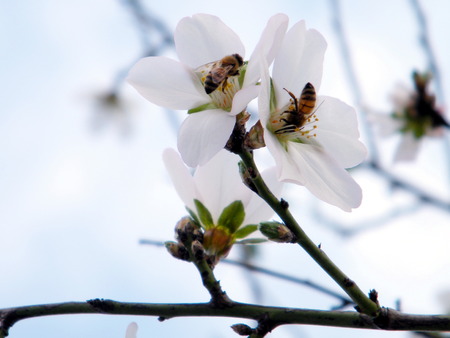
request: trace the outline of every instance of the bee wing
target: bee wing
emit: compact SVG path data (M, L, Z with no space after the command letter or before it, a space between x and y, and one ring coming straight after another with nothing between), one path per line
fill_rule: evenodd
M220 84L227 77L229 72L233 67L232 65L230 65L223 67L219 67L212 69L210 74L211 74L212 81L216 84Z

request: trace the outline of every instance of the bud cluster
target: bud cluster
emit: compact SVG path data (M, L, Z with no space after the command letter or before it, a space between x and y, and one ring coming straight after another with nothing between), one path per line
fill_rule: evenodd
M175 230L175 237L177 242L171 241L165 242L165 246L169 253L175 258L189 262L195 260L197 261L204 260L212 267L214 267L222 256L226 255L231 247L230 237L223 233L217 228L213 228L205 231L198 225L194 219L188 216L185 216L176 223ZM220 244L220 248L217 247L218 243ZM215 250L210 250L212 248Z

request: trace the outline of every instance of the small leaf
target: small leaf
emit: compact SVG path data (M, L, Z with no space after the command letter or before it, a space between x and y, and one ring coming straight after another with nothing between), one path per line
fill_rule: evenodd
M244 206L240 200L233 202L226 207L225 207L220 216L218 220L218 224L226 228L233 234L240 226L243 223L245 216Z
M211 213L209 211L199 200L195 199L194 202L196 206L197 210L197 213L201 223L204 227L206 229L213 228L214 224Z
M241 228L237 231L235 232L234 237L238 239L247 237L249 235L254 232L258 229L258 225L252 224L251 225L247 225Z
M268 240L260 238L248 238L250 239L246 239L235 242L235 244L245 245L246 244L259 244L268 242Z
M196 225L200 228L201 227L201 223L198 217L195 213L194 211L187 207L186 208L186 209L190 216L193 220Z
M218 107L214 104L210 102L205 104L204 104L198 107L194 108L188 110L188 114L190 114L200 112L206 110L217 109Z
M242 88L245 77L246 72L248 63L248 61L245 61L244 64L239 71L239 75L238 80L240 88Z

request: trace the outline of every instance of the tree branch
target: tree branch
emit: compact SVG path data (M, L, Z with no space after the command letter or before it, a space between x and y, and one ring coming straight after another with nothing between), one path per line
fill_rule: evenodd
M11 327L21 320L38 317L56 315L79 314L141 315L146 316L158 316L160 321L176 317L229 317L258 320L260 327L262 322L268 323L272 329L280 325L289 324L317 325L349 328L395 330L422 331L450 331L450 316L424 315L413 315L401 313L391 309L383 308L379 317L374 320L369 316L357 312L341 311L327 311L291 308L262 306L257 305L232 302L231 306L224 308L217 307L210 303L178 304L129 303L110 300L95 299L84 302L72 302L26 306L4 309L0 310L0 337L7 337Z
M334 264L324 252L310 239L297 222L288 209L289 206L287 202L283 200L279 201L268 188L262 178L255 164L251 153L243 149L238 154L241 158L250 175L252 181L258 192L259 196L265 200L272 208L295 235L298 243L322 268L347 294L358 306L359 310L371 316L377 316L379 308L377 304L368 298L356 284Z

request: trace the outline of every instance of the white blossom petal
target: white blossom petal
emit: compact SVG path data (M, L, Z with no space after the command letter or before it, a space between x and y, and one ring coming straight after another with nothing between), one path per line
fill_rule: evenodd
M245 76L243 87L256 83L260 77L260 67L258 63L261 57L265 58L267 65L271 65L274 59L276 54L280 49L283 38L287 29L289 18L284 14L277 14L270 18L249 60Z
M200 81L193 71L184 65L174 60L164 57L147 57L140 60L133 66L128 75L127 80L142 96L151 102L160 106L175 109L189 109L194 108L211 101L210 97L206 94Z
M345 211L350 211L360 205L362 198L362 192L360 187L354 180L347 171L340 166L336 161L318 147L299 143L289 142L286 156L290 156L295 164L297 171L302 173L305 187L318 198L328 203L336 206ZM287 177L285 175L284 180L299 184L302 184L297 180L297 176Z
M261 81L260 86L261 87L258 98L258 111L261 122L265 129L268 122L269 122L270 112L270 102L271 94L270 96L271 88L271 81L268 67L267 63L264 59L259 62L260 68Z
M216 221L225 207L237 200L241 200L245 207L248 203L251 197L251 191L243 184L239 174L238 161L239 159L237 155L233 154L226 150L221 150L209 161L204 165L198 167L194 175L195 183L203 202L207 207Z
M317 31L312 29L306 30L305 21L300 21L291 28L286 34L280 51L277 55L274 64L272 74L277 101L277 107L281 108L289 102L289 95L282 89L285 88L293 93L298 97L305 85L309 82L314 86L317 92L319 91L322 77L324 55L327 45L325 40L321 34Z
M204 164L225 146L233 130L235 122L235 117L220 109L213 109L191 114L185 119L180 128L178 136L178 149L184 161L188 166L193 167Z
M319 96L317 101L316 116L318 117L317 126L317 142L321 144L328 154L335 158L339 165L345 168L350 168L360 163L365 159L367 152L365 147L359 140L359 133L356 113L354 108L335 98L326 96Z
M400 143L397 148L394 157L394 162L407 161L412 161L416 159L421 145L421 140L414 137L413 133L403 133Z
M169 148L164 150L163 155L163 161L175 188L180 198L187 207L195 211L195 206L193 200L199 198L195 185L194 179L190 173L189 170L183 162L180 156L174 149Z
M264 136L266 145L268 149L271 153L277 165L277 173L279 181L284 181L293 182L300 185L306 185L306 180L302 171L299 171L294 158L289 154L286 151L285 145L281 144L275 136L271 133L267 131ZM295 181L292 179L295 178Z
M244 58L245 54L245 49L238 35L223 23L221 19L216 16L205 14L197 14L190 17L184 17L178 24L174 34L174 38L177 54L181 62L195 69L200 66L221 59L225 56L236 53L240 55Z
M129 324L127 328L125 338L135 338L137 337L138 325L134 322L133 322Z
M257 224L261 222L269 220L273 216L274 212L260 196L248 189L251 193L251 198L246 206L245 210L246 214L244 224ZM277 179L277 175L276 168L272 167L263 171L261 174L266 184L272 193L276 196L280 196L282 190L283 184Z
M232 108L230 112L230 115L236 115L243 111L251 101L257 97L260 89L260 87L256 85L252 85L238 91L233 97Z

